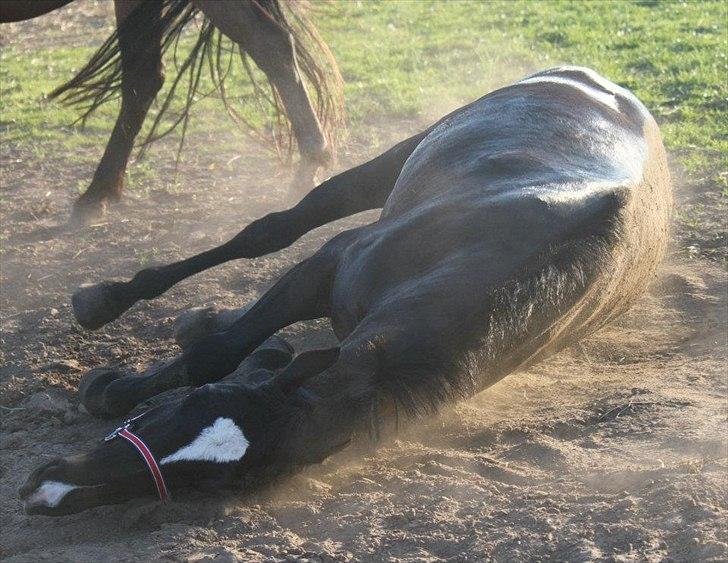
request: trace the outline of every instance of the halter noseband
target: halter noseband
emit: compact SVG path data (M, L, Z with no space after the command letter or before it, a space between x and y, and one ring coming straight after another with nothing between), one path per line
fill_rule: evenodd
M104 442L108 442L117 437L123 438L127 441L139 452L148 468L151 475L154 481L160 501L167 501L170 497L161 469L150 449L142 439L130 430L134 421L140 418L147 413L144 413L127 420L119 427L104 438Z

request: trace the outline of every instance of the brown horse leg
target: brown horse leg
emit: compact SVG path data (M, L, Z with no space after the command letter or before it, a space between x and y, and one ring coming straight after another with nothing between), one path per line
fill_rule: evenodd
M109 201L118 201L122 195L124 174L133 146L134 140L142 125L152 101L163 84L161 53L161 34L152 29L161 12L161 2L154 17L144 22L150 29L132 29L122 24L127 16L140 4L140 0L115 0L115 8L122 65L122 77L121 82L122 100L121 107L114 129L89 187L74 205L71 221L78 224L86 224L102 216ZM139 44L143 41L149 44Z
M8 1L0 2L0 23L8 23L28 20L45 14L64 6L73 0L16 0L14 1Z
M256 2L233 5L215 0L195 0L195 4L199 7L216 27L245 50L277 89L287 113L300 151L301 160L292 185L292 190L298 199L313 188L315 174L319 167L328 164L331 159L331 153L303 82L296 62L295 47L289 34L270 19Z
M299 148L300 160L289 190L292 199L299 200L314 187L316 173L319 168L329 165L332 159L331 151L326 141L319 121L314 111L295 60L295 51L290 38L283 32L274 27L278 32L277 37L280 47L271 48L261 42L259 36L254 36L250 44L245 47L255 62L267 75L278 91L285 107ZM253 45L256 41L260 43Z

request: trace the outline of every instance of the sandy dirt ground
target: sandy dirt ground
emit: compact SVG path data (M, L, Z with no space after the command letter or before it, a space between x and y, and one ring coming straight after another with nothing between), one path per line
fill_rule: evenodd
M728 559L728 443L726 439L726 274L723 268L699 259L687 260L673 251L649 291L631 311L603 331L529 371L515 374L478 396L373 447L363 444L262 491L220 495L185 492L163 505L150 499L94 509L65 518L25 517L16 491L30 471L48 458L91 449L116 423L98 420L79 410L75 387L84 371L99 365L124 364L140 369L179 352L171 338L171 323L182 310L214 301L222 306L241 306L263 292L277 277L339 231L377 218L371 212L316 230L283 252L259 259L228 264L179 285L157 301L139 304L121 319L96 332L86 332L73 321L69 296L79 284L115 276L126 277L145 265L179 259L224 241L253 219L283 205L288 173L257 148L227 146L197 159L194 149L211 141L192 138L180 174L181 188L170 193L161 182L147 193L134 192L101 224L76 232L64 227L76 182L91 175L90 166L74 167L71 153L42 158L3 143L0 151L2 202L0 225L2 363L0 367L0 558L9 561L340 561L359 560L430 561L530 560L697 561ZM285 331L300 351L333 339L326 322L310 322ZM161 171L172 171L168 151L152 151L152 164ZM340 166L362 161L372 151L353 145ZM3 40L17 42L24 27L16 26ZM382 127L381 138L394 140L401 135Z

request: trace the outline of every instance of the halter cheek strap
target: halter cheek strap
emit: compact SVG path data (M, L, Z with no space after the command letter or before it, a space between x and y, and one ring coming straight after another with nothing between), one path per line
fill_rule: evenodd
M141 415L128 420L121 426L115 430L105 438L105 443L117 437L121 437L130 443L139 453L147 466L155 484L159 499L162 501L167 501L170 497L161 469L150 449L142 439L130 430L133 421L141 417Z

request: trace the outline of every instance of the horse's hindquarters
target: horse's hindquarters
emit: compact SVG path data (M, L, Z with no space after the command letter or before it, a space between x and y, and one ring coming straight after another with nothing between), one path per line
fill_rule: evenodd
M387 350L379 354L391 372L406 363L418 366L418 355L424 358L450 358L440 366L422 366L420 372L465 369L476 390L484 388L520 367L538 361L595 330L628 308L645 288L657 268L666 244L671 201L664 151L654 122L645 124L644 142L648 148L641 178L632 184L599 182L519 191L447 201L385 220L362 231L343 254L335 279L332 317L345 337L353 330L355 339L377 341L377 334L407 334L397 346L387 337L379 338ZM419 368L408 367L407 372L417 373Z
M641 179L632 185L625 187L623 204L611 220L607 237L600 237L596 243L584 240L581 248L573 249L576 256L591 247L581 258L573 261L572 275L587 276L582 293L569 307L562 311L560 321L555 320L543 347L529 356L527 363L533 363L557 351L600 328L627 310L644 291L653 278L666 249L669 237L669 227L672 208L672 193L665 152L657 125L650 119L645 123L644 138L648 151ZM564 259L554 256L553 260L558 261Z

